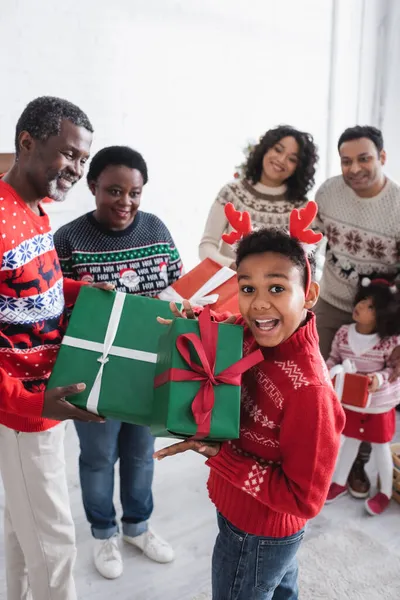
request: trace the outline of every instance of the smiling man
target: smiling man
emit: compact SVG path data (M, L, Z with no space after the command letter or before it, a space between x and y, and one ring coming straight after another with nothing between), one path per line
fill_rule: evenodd
M357 126L345 130L338 140L338 149L341 161L342 175L328 179L317 192L316 201L319 207L317 225L327 238L326 260L321 281L321 295L315 311L321 351L326 360L329 356L333 337L341 326L352 322L352 306L359 285L363 277L384 276L395 279L399 272L400 210L400 186L388 178L383 171L386 159L382 134L378 129L370 126ZM368 496L370 484L363 465L368 461L370 449L363 444L349 478L349 490L355 498L364 498Z
M82 384L46 390L46 386L66 325L66 305L73 305L82 284L63 278L54 245L49 220L40 203L47 198L62 202L70 188L82 177L91 146L93 129L87 117L77 106L59 98L41 97L29 103L19 119L16 128L16 162L0 180L0 465L5 492L5 540L7 600L45 600L76 600L73 571L76 552L74 526L70 510L64 460L64 426L58 422L70 419L97 421L102 419L69 404L64 398L82 390Z

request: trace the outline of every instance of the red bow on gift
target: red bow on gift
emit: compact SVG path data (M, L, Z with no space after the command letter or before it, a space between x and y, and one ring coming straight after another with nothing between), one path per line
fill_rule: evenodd
M211 418L215 400L214 385L227 384L237 386L241 385L241 376L246 371L263 360L263 355L260 349L244 357L220 373L215 375L215 368L218 334L218 324L211 321L210 307L206 307L200 315L198 320L200 333L200 337L194 333L181 334L176 341L177 349L191 370L175 368L170 369L155 378L155 387L159 387L169 381L179 382L188 381L202 381L201 386L194 399L191 407L197 429L194 439L204 439L209 435L211 426ZM199 365L190 358L190 344L192 344L197 353L200 363Z

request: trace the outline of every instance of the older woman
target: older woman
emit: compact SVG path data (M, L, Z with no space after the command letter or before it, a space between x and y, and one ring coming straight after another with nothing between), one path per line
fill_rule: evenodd
M250 212L253 227L271 227L288 228L290 211L295 207L302 207L307 201L307 194L314 184L315 166L318 159L317 149L311 135L289 126L280 126L266 132L252 150L244 167L244 178L225 185L219 193L211 208L199 248L200 259L210 258L222 265L234 268L234 253L232 247L221 241L221 235L229 231L229 225L224 212L224 205L231 201L237 210Z
M157 296L160 291L178 279L182 266L179 254L165 224L156 216L139 210L143 186L148 182L147 165L140 154L128 147L115 146L102 149L92 159L87 177L88 186L96 200L96 210L82 216L59 229L55 235L55 243L64 275L81 281L113 283L118 291L148 296ZM75 421L81 449L79 464L83 502L94 540L94 560L97 570L106 578L113 579L121 575L123 568L118 541L118 527L113 500L115 462L119 461L123 540L141 550L152 560L163 563L173 561L174 553L171 547L151 530L148 524L153 508L152 485L154 440L148 428L112 420L101 423L90 424Z

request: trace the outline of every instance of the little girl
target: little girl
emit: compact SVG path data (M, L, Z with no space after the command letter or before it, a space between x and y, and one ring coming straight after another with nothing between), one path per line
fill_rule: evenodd
M326 503L330 503L347 493L346 482L360 445L363 441L371 443L376 460L380 483L380 491L373 497L366 500L365 508L370 515L379 515L388 507L392 493L393 466L390 445L395 432L396 419L394 407L399 403L400 383L389 383L390 370L387 366L391 352L399 343L397 336L400 332L399 294L395 286L383 279L370 280L365 277L355 299L353 314L354 323L340 328L333 341L330 356L327 363L329 369L346 361L351 361L359 374L365 374L369 379L369 396L367 406L363 408L345 405L346 423L343 433L344 438L332 483L330 487Z

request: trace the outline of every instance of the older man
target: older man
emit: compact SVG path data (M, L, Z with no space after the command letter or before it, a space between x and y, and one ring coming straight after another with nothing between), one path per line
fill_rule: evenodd
M0 181L0 353L0 466L5 492L5 538L7 593L8 600L25 600L29 595L29 586L34 600L75 600L76 594L72 571L76 553L74 528L69 503L63 451L64 427L58 422L68 419L98 421L102 419L71 406L64 398L83 390L83 383L46 391L46 386L65 328L65 307L74 303L81 284L62 277L48 218L40 203L46 197L63 202L68 191L82 176L90 151L93 129L87 117L77 106L59 98L43 97L33 101L25 108L16 126L16 162Z
M330 178L321 186L316 195L319 210L317 224L327 239L326 259L321 282L321 296L316 308L317 323L321 352L326 360L329 356L332 340L339 327L352 322L352 307L357 288L363 276L385 275L390 279L398 276L400 263L399 254L400 230L400 186L386 176L383 169L386 159L382 134L378 129L370 126L357 126L345 130L339 139L338 147L343 175ZM357 498L364 498L368 496L370 485L364 466L369 459L371 445L363 443L350 475L348 485L350 493ZM396 360L396 372L400 365Z

